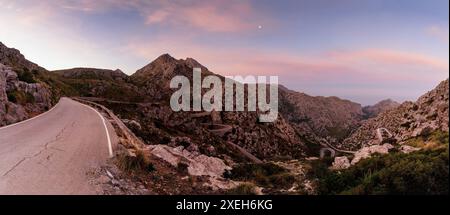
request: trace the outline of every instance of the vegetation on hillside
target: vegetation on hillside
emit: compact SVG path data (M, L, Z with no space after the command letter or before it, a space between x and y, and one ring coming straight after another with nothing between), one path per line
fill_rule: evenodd
M28 103L34 103L35 101L34 96L31 94L30 93L16 90L11 90L13 91L8 91L7 94L8 101L12 102L17 104L24 105Z
M272 163L267 163L259 164L250 163L246 164L241 164L236 166L225 176L230 178L234 180L243 181L247 181L252 182L258 185L263 187L276 188L282 188L286 189L290 188L296 179L289 171L284 168L279 166Z
M36 83L36 81L34 77L34 74L36 74L39 72L36 70L31 71L27 68L23 68L22 70L16 70L17 76L19 80L28 83Z
M422 150L408 154L397 152L384 155L379 155L362 161L346 170L338 171L333 171L329 170L327 165L319 161L313 163L312 174L319 179L317 190L319 194L355 194L360 195L383 194L448 194L449 190L449 156L448 143L449 145L448 133L440 132L435 132L430 135L425 137L420 137L409 140L408 143L418 146L422 146Z

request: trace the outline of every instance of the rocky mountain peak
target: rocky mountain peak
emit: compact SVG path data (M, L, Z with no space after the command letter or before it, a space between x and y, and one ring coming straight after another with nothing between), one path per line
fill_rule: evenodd
M208 71L208 69L204 66L201 64L196 60L192 58L186 58L186 60L184 60L184 62L188 67L195 68L200 68L204 71Z
M179 62L169 54L163 54L157 58L153 61L142 68L136 71L137 72L131 76L135 78L136 79L144 79L153 76L165 76L172 72Z
M163 54L149 64L139 70L131 76L135 83L141 85L147 82L157 83L164 86L167 85L167 87L169 82L174 76L181 75L192 79L192 69L197 67L201 68L203 74L208 75L213 74L205 67L193 58L188 58L185 60L182 59L178 60L174 58L168 54Z
M167 64L167 63L171 64L175 64L179 61L170 55L171 54L165 53L167 54L163 54L153 61L152 63Z
M365 120L366 119L376 117L376 116L385 111L390 110L399 106L400 104L397 102L391 99L385 99L373 105L363 107L362 111L363 111Z

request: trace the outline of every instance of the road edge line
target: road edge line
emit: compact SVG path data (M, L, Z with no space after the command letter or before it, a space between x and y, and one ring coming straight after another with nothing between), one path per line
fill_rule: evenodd
M111 158L113 157L113 153L111 140L108 128L107 127L106 122L103 116L97 110L92 107L82 103L80 103L80 104L85 106L89 108L94 111L94 112L98 114L98 116L102 119L102 123L103 123L107 138L108 146L109 157Z

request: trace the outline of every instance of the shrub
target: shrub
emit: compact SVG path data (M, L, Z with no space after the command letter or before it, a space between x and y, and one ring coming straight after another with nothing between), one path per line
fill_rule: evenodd
M145 154L143 150L137 150L133 153L135 154L127 153L122 153L118 155L117 159L117 163L118 167L124 171L128 172L135 171L153 171L154 167Z
M34 96L30 93L26 93L22 91L14 90L10 91L8 91L7 94L8 101L12 102L13 103L24 105L28 103L34 103L35 101L35 100Z
M363 160L348 169L340 171L332 171L328 169L326 165L318 164L313 165L311 173L315 175L319 180L318 191L319 194L419 194L448 194L449 188L449 176L449 160L448 143L445 148L439 148L432 150L423 150L415 152L409 154L397 153L375 156L371 158Z
M238 186L227 191L226 194L231 195L257 195L256 188L257 187L253 184L249 183L243 183Z
M8 100L9 101L13 103L17 103L17 100L16 91L10 91L12 92L7 92L7 96Z
M406 144L414 147L418 147L428 149L432 149L443 148L447 145L448 147L449 141L449 132L436 131L428 135L412 138L406 141Z
M36 83L36 79L35 81L32 71L31 73L27 68L25 68L21 71L16 71L19 80L27 83Z
M177 168L177 172L181 174L188 175L189 173L188 174L188 169L189 165L186 163L180 162L179 164L178 162Z
M251 181L261 186L279 188L289 188L295 181L295 177L289 173L286 169L272 163L264 163L262 164L243 164L236 166L229 172L225 176L236 180Z

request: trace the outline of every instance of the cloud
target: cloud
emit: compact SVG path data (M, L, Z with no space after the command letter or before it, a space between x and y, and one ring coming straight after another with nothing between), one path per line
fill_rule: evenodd
M161 2L156 6L149 8L143 8L143 13L146 17L146 24L153 25L159 24L164 25L169 25L179 27L187 26L196 29L212 32L238 32L257 28L258 24L256 20L262 21L266 19L259 15L248 1L231 1L212 0L205 2L198 1L186 3L182 1Z
M448 61L438 58L417 53L394 50L384 49L363 49L365 50L351 51L335 51L328 54L332 59L343 62L355 64L362 63L373 65L386 66L391 66L426 67L431 68L438 72L447 72L449 69L449 65Z
M159 0L150 1L142 0L131 0L127 1L119 0L62 0L56 1L44 0L37 2L29 0L25 0L19 4L35 13L42 10L56 14L65 11L76 11L86 13L99 13L116 10L132 10L140 14L143 18L143 24L150 25L163 25L164 27L187 28L190 30L199 30L209 32L239 32L257 29L260 24L271 25L274 23L261 12L256 10L250 2L246 0L223 0L195 1L177 0L173 1ZM50 20L54 17L46 16ZM8 7L12 4L8 1Z
M434 25L427 28L426 31L427 34L436 38L442 42L448 45L449 43L449 29L438 25Z
M127 0L129 1L117 0L61 0L58 1L49 1L53 3L49 3L61 8L71 10L80 11L90 13L102 12L111 10L116 9L128 9L137 8L146 1Z
M384 81L397 80L426 79L448 73L449 64L446 60L418 53L387 49L366 49L350 51L342 51L336 50L325 52L315 55L304 55L281 50L257 49L238 47L223 47L219 49L210 45L193 42L189 35L178 36L154 38L150 41L142 40L135 40L128 43L126 50L149 61L164 53L169 53L180 58L192 57L210 67L211 70L224 75L250 74L255 75L275 75L298 76L304 79L314 80L340 78L345 76Z

